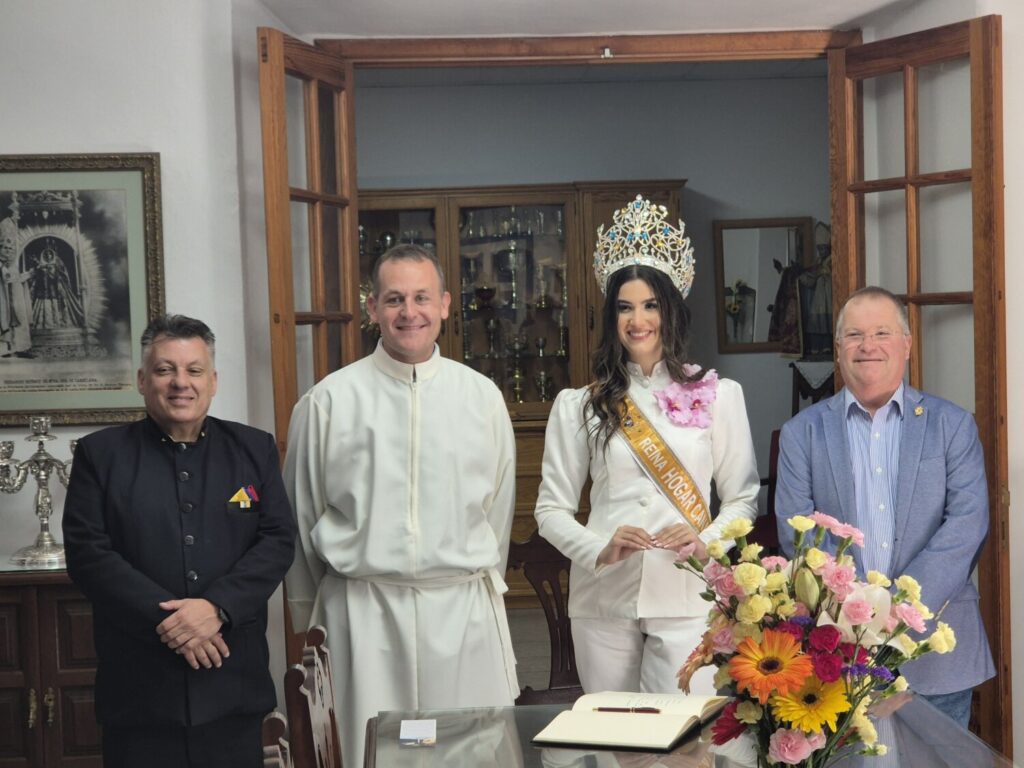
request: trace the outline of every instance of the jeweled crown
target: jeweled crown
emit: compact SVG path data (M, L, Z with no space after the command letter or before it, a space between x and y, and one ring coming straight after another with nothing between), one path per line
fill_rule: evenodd
M692 247L688 238L684 236L685 224L680 220L678 229L667 222L667 208L654 204L638 195L634 201L614 213L613 223L605 233L603 224L598 228L593 268L601 290L605 294L609 277L621 268L632 265L645 265L658 270L669 276L684 298L688 295L694 278L695 266Z

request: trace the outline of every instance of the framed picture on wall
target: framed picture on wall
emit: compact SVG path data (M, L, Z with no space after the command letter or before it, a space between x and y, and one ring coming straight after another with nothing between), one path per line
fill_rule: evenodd
M159 154L155 153L84 155L0 155L0 425L26 425L29 414L48 414L55 424L93 424L132 421L144 415L143 401L135 386L140 359L137 341L149 319L164 311L164 294Z

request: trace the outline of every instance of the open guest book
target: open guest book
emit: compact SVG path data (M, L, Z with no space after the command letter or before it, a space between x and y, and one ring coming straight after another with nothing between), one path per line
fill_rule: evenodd
M669 750L690 733L696 731L723 709L729 700L728 697L675 694L652 694L621 692L603 692L579 697L571 709L560 713L532 741L541 744L653 750Z

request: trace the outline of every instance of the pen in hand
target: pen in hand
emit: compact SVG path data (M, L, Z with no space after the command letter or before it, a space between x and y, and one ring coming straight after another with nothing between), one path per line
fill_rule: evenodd
M628 713L651 714L660 714L660 709L652 707L595 707L592 711L601 712Z

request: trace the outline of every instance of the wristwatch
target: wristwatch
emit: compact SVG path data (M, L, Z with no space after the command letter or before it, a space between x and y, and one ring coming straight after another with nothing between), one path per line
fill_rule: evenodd
M224 609L220 606L216 606L217 614L218 619L221 621L223 626L226 627L230 625L230 618Z

